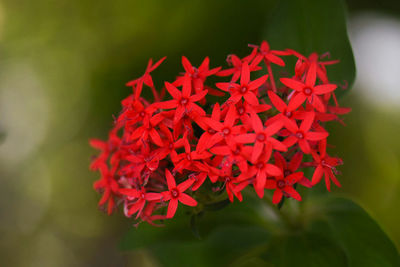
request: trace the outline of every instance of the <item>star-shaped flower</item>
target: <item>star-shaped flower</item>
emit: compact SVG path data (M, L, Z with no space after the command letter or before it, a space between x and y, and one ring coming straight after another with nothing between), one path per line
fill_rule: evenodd
M295 92L292 98L289 103L288 107L289 111L293 111L301 105L307 100L311 105L321 112L325 112L326 109L324 104L319 95L322 95L331 92L338 87L334 84L329 84L315 85L316 79L316 65L315 63L310 66L307 74L305 83L302 82L295 79L287 78L281 78L280 81L286 86L295 90Z

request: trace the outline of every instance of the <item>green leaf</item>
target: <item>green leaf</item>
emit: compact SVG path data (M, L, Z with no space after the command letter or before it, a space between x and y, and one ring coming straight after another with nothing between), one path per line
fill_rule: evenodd
M201 241L177 242L160 242L151 247L150 250L162 266L169 266L173 267L178 266L213 266L217 267L222 266L226 266L245 253L249 250L260 245L265 244L269 241L270 234L264 228L257 226L242 226L226 225L211 232L207 238Z
M249 198L245 202L235 202L221 210L215 211L202 211L201 216L190 214L190 209L183 206L179 208L177 213L172 220L165 220L165 227L155 227L145 223L140 224L138 228L131 228L123 238L120 244L121 250L128 250L132 249L145 248L164 241L197 241L199 237L206 238L208 234L212 232L216 229L223 226L228 225L244 226L249 225L255 226L264 224L258 209L260 202L257 198ZM193 215L195 217L192 221Z
M329 237L337 242L346 252L349 266L400 266L400 256L394 244L375 221L371 218L365 210L350 200L341 198L332 198L327 201L322 202L320 207L324 214L324 220L327 224L326 225L325 233L329 233Z
M274 264L274 266L304 266L311 267L330 266L334 267L339 266L347 266L346 261L346 255L342 248L330 240L319 235L307 232L303 232L299 233L283 236L277 236L271 243L268 249L262 254L262 258Z
M276 232L266 231L267 222L260 219L261 209L250 209L258 204L250 198L247 205L243 203L235 203L222 210L215 212L204 212L204 215L196 218L196 232L201 235L202 240L198 240L192 233L187 214L183 213L163 228L157 228L147 225L142 225L137 229L132 229L122 243L124 249L147 248L158 261L164 266L295 266L400 266L400 260L398 252L392 242L373 219L360 207L350 200L346 199L329 197L325 196L321 197L311 197L305 207L305 211L298 222L299 227L285 229L285 224L281 223L281 228Z
M212 204L208 204L204 207L206 211L216 211L220 210L224 208L230 204L231 204L230 200L228 199L226 199Z
M274 265L265 261L260 258L256 257L248 257L250 258L241 259L237 261L228 266L233 267L273 267Z
M313 52L321 54L329 51L333 59L339 59L341 63L330 66L327 66L328 74L331 81L340 84L347 82L350 89L355 77L355 66L354 59L346 28L346 8L343 0L295 0L285 1L281 0L272 11L266 29L264 37L270 44L272 49L282 49L291 48L307 56ZM340 95L343 91L338 90Z
M167 221L163 227L156 227L149 224L145 223L140 224L139 227L130 229L121 241L120 246L120 250L128 250L135 249L146 248L156 243L165 241L165 240L181 242L186 241L191 241L195 239L191 231L188 221L182 220L177 220L173 222Z
M300 231L288 232L282 235L276 235L269 244L268 248L258 254L263 259L274 264L274 266L359 266L400 266L400 259L398 251L393 243L374 220L359 206L350 200L341 198L328 198L311 198L309 209L313 210L311 221Z
M198 224L198 218L203 214L199 213L201 214L193 214L191 217L190 222L191 230L193 234L196 238L200 240L201 238L199 231Z

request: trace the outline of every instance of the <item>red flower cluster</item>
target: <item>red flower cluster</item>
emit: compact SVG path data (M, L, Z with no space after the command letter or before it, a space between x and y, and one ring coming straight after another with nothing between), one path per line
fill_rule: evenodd
M94 188L103 194L99 206L106 206L109 215L118 204L124 206L124 215L152 223L156 220L174 217L179 202L184 205L195 206L204 200L204 194L214 195L225 189L230 201L243 199L242 190L252 186L261 199L266 189L273 190L273 203L277 205L284 197L302 200L296 189L297 184L310 188L320 182L324 175L328 191L331 181L338 186L336 166L342 164L341 159L329 156L326 150L328 133L323 126L325 122L335 120L341 121L337 116L346 113L351 109L339 107L334 92L337 86L329 82L326 67L338 61L320 61L321 57L314 53L307 57L293 50L278 51L270 49L268 43L264 41L260 46L252 46L252 53L242 59L235 55L230 55L227 60L231 67L222 71L220 67L210 69L207 57L198 68L192 65L186 57L181 58L185 72L172 82L165 82L160 94L155 87L151 74L166 58L154 63L150 61L143 76L128 83L133 90L132 94L122 101L123 108L106 142L95 139L90 140L91 145L102 152L91 164L91 169L100 171L102 178L94 183ZM288 56L298 57L294 70L294 76L281 78L275 82L271 65L285 66L284 58ZM205 84L209 76L230 77L229 81L216 83L214 87ZM149 88L155 97L152 103L140 96L143 88ZM300 170L311 167L315 172L309 181ZM303 162L303 155L309 155L313 162ZM268 74L262 76L263 66ZM170 97L164 97L167 90Z

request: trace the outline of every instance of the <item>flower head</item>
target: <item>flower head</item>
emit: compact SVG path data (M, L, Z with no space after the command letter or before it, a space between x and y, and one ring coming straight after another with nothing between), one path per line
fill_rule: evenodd
M99 205L110 214L121 205L126 217L137 219L136 225L144 221L156 226L162 225L158 221L173 218L180 203L194 208L193 214L200 212L204 206L218 202L224 197L230 201L244 201L242 191L251 186L259 197L263 198L267 189L273 192L273 204L280 203L284 197L301 202L302 198L297 189L298 184L307 187L315 186L325 177L326 186L330 191L331 181L339 187L337 166L342 164L341 158L327 155L326 146L329 134L324 125L330 121L344 122L339 116L351 110L339 106L334 92L338 86L329 82L327 66L337 61L323 61L314 53L306 57L291 49L280 51L271 49L265 40L260 46L254 46L250 54L242 58L232 54L227 59L230 66L226 69L210 68L210 61L207 56L198 67L193 66L186 57L182 57L183 72L175 80L165 81L160 93L155 87L151 73L166 59L163 58L155 63L150 60L143 75L127 83L133 90L132 94L122 100L122 110L117 117L106 141L91 139L89 144L100 151L98 156L93 159L89 169L100 172L100 179L94 183L94 188L102 194ZM272 65L294 69L294 76L289 76L290 70L279 74L282 85L275 83ZM153 101L146 100L141 93L147 86L155 96ZM290 66L284 59L292 54L298 58L296 66ZM213 84L208 81L217 77L229 77L228 81ZM307 169L311 169L313 176L307 178L305 174ZM312 157L311 163L303 161Z

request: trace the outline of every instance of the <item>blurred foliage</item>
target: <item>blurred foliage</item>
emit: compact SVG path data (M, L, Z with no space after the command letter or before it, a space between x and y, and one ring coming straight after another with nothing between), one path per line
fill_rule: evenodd
M389 0L385 1L365 0L348 0L346 1L351 12L352 11L357 12L361 10L365 10L369 11L373 10L378 11L383 11L386 13L391 13L395 15L396 16L398 16L400 11L400 2L398 1L393 1Z
M232 52L241 56L248 53L247 43L259 44L269 14L275 10L278 1L253 0L249 1L216 1L206 0L168 1L152 0L148 1L40 0L1 0L0 5L0 215L0 266L154 266L151 256L146 250L121 253L116 246L121 235L132 227L132 223L119 214L109 217L96 210L99 197L91 185L98 175L88 171L89 155L96 153L88 145L88 139L95 136L105 138L114 114L119 113L120 101L131 91L123 84L143 73L148 58L168 57L167 67L155 73L158 81L171 79L181 70L180 57L185 54L196 65L207 55L211 57L211 66L225 65L225 56ZM336 144L335 152L345 159L341 180L343 188L335 191L356 199L374 216L399 247L400 243L400 216L396 211L400 202L400 143L397 137L399 126L399 112L382 112L356 100L358 95L351 93L346 96L344 105L354 107L354 112L345 117L348 127L332 126L331 143ZM255 236L253 246L258 242L256 232L265 230L232 227L211 233L211 228L201 228L207 217L200 217L199 233L210 245L219 244L208 249L217 251L225 245L223 241L230 231L240 232L242 236ZM316 242L327 245L320 248L328 255L340 255L333 263L344 259L342 244L327 244L324 240L329 237L318 237ZM234 266L267 266L268 259L249 254L238 261ZM287 236L289 250L295 241L304 243L301 236ZM351 11L364 4L351 0ZM331 48L332 59L343 56ZM197 249L198 245L194 242L184 253L190 255L190 248ZM314 19L315 12L308 11L308 18ZM139 230L146 231L146 225L140 225ZM310 247L314 250L315 244L310 242ZM265 240L270 240L265 231Z
M306 1L300 0L292 0L290 1L280 1L268 19L264 37L270 42L272 46L280 49L289 48L296 50L307 56L314 52L322 55L329 52L329 54L323 61L336 59L340 60L340 64L333 65L328 67L330 80L335 83L341 85L346 85L350 89L355 79L355 65L351 46L348 37L346 27L346 19L347 11L344 1L340 0L329 0L325 1L311 0ZM349 90L344 91L338 90L337 94L341 95Z
M380 228L376 222L359 206L347 199L323 196L310 198L307 203L303 202L299 204L289 200L291 207L282 213L274 207L261 205L254 200L246 202L233 204L228 208L209 214L200 225L207 225L213 229L203 236L203 240L197 240L190 232L187 225L188 217L182 216L176 218L172 221L166 222L166 227L161 229L152 229L147 225L138 229L132 229L121 244L123 249L129 249L148 248L153 256L157 259L162 266L227 266L231 264L238 265L256 258L264 266L268 263L274 266L399 266L400 258L396 248L392 242ZM275 229L271 227L271 223L275 220ZM242 216L237 219L238 212ZM259 216L264 215L264 220Z

